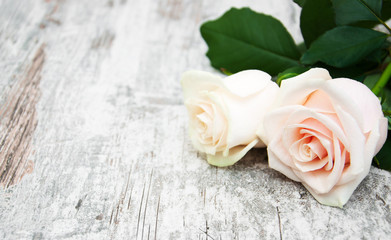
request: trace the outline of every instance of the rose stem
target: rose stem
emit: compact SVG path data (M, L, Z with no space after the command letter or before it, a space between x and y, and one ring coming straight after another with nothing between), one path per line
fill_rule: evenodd
M381 91L385 86L389 80L391 75L391 64L390 62L382 74L380 78L376 83L374 87L373 86L372 91L375 95L379 96L379 95Z

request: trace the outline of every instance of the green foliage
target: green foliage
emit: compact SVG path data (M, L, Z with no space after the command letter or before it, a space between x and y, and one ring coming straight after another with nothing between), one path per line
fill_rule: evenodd
M374 165L382 169L386 169L385 170L391 171L391 139L389 138L388 137L383 147L376 156L374 160ZM388 136L390 136L391 134L390 130L389 132L388 130Z
M232 8L221 17L215 20L204 23L201 27L201 33L209 48L207 55L211 62L212 66L218 69L223 68L228 71L233 73L247 69L260 69L272 75L275 75L289 67L295 66L299 64L300 53L292 38L283 25L273 17L257 13L247 8L238 9Z
M374 74L366 76L366 77L363 82L369 89L372 89L380 78L381 74L379 73L375 74Z
M337 25L344 25L351 24L356 22L365 21L376 21L380 18L382 5L382 0L332 0L333 6L335 10L336 20Z
M313 67L320 67L328 69L333 78L348 77L364 83L378 96L381 101L383 112L389 123L389 127L391 131L391 80L391 65L388 64L391 58L390 50L391 28L384 22L391 18L391 0L292 0L302 8L300 19L300 28L303 36L304 42L296 46L292 38L281 22L270 16L255 12L248 8L237 9L232 8L219 18L202 24L200 31L209 48L207 54L212 66L227 74L235 73L242 70L251 69L257 69L265 71L272 75L279 85L282 81L298 75ZM391 171L391 134L389 133L386 143L374 160L374 165ZM379 31L376 25L382 25L389 33Z
M336 25L334 20L335 16L334 12L333 7L330 0L319 0L315 1L306 1L302 7L300 19L300 26L303 37L305 41L306 46L309 47L313 41L314 41L320 36L327 31L335 27Z
M296 76L309 70L311 68L307 67L301 66L297 66L295 67L289 68L282 72L278 74L276 81L276 82L279 86L283 80L291 78Z
M369 29L347 26L341 26L328 31L317 39L311 46L306 53L302 56L301 61L304 64L313 64L320 61L334 67L341 68L351 66L361 61L375 50L382 46L387 38L387 34L382 33Z

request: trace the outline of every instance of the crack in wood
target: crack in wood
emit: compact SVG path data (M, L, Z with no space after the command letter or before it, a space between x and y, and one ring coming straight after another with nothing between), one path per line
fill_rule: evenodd
M206 188L204 188L203 197L203 205L205 209L206 201Z
M152 168L150 176L148 189L147 194L144 210L143 223L142 231L142 235L141 239L143 239L144 234L145 220L147 211L147 207L149 198L150 190L152 179L153 174L153 170Z
M115 224L119 224L119 214L122 212L124 205L123 205L125 201L129 187L131 181L130 181L133 168L132 166L131 169L129 171L128 176L126 182L125 189L121 192L120 197L118 201L115 206L117 207L113 207L110 219L110 225L113 221ZM131 201L133 189L133 183L132 185L131 183L130 194L127 205L127 210L128 208L129 210ZM115 215L114 213L115 210Z
M376 199L380 200L383 204L384 205L386 205L386 203L384 199L377 194L376 195Z
M120 201L117 205L115 218L114 219L114 223L117 224L119 223L118 218L120 205Z
M135 183L131 184L130 192L128 201L127 208L129 211L131 203L132 195L134 184ZM131 175L133 168L133 166L132 166L129 172L128 177L125 193L125 197L127 192L128 191L128 187L130 182Z
M158 239L157 238L157 231L158 219L160 204L160 195L159 195L157 208L156 213L155 227L155 231L154 240Z
M129 211L131 203L132 195L134 184L132 184L129 197L128 202L127 210L128 209Z
M106 49L110 49L115 38L115 35L107 30L103 32L103 34L92 40L91 47L91 49L102 49L100 48Z
M138 238L139 226L141 214L142 206L144 197L145 189L145 183L144 183L142 195L140 203L139 211L138 215L137 226L136 235L136 239Z
M33 169L33 162L27 160L32 150L32 137L38 122L36 116L36 105L40 97L39 85L41 78L40 74L42 70L45 61L44 44L42 44L35 54L29 68L28 68L21 81L17 82L12 88L3 105L0 109L0 129L2 129L0 136L0 186L7 188L15 184L21 180L26 173L31 173Z
M280 240L284 239L282 237L282 235L281 222L279 209L277 205L276 209L278 218L279 228L279 232Z
M114 211L114 209L113 207L111 214L109 224L111 225L112 224L112 220Z
M205 234L206 238L206 240L209 238L213 240L215 240L214 237L211 236L208 232L209 228L207 220L205 220L205 231L200 228L198 229Z

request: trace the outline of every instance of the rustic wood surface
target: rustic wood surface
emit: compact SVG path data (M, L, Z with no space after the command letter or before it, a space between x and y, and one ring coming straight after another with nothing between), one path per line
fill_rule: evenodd
M259 1L145 0L0 0L0 229L0 239L349 239L385 239L391 235L391 173L373 168L343 209L324 206L317 203L301 185L268 168L265 149L252 150L245 158L233 167L219 168L208 165L203 155L197 153L190 143L187 133L187 118L179 82L181 73L189 69L213 71L205 54L207 48L199 33L199 25L206 20L216 18L231 7L250 6L255 10L278 17L287 27L297 42L301 41L299 26L300 9L290 0Z

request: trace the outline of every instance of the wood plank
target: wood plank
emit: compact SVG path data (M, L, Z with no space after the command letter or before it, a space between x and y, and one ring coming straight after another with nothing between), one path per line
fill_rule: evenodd
M199 25L206 20L215 18L231 7L249 6L258 11L273 15L284 23L297 41L302 41L298 25L299 9L290 0L258 1L122 0L79 1L75 0L51 0L39 1L5 0L0 3L0 103L4 106L15 88L22 82L38 51L45 51L45 60L41 67L39 89L41 93L38 103L31 102L36 112L37 125L32 134L32 153L25 159L34 163L34 169L15 185L0 189L0 239L264 239L281 239L366 238L383 239L391 234L390 223L391 173L374 168L343 209L322 206L299 184L268 168L265 149L254 149L237 165L227 168L216 168L207 164L203 155L196 152L187 136L187 115L183 105L179 79L182 72L189 69L213 70L205 56L206 46L199 34ZM7 128L1 123L1 133Z

